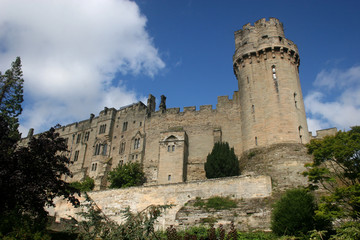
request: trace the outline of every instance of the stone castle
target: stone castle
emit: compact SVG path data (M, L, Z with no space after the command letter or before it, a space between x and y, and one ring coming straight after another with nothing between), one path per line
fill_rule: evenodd
M227 96L220 96L215 109L210 105L201 106L198 110L194 107L184 107L182 112L177 108L166 108L166 97L162 95L158 111L156 111L155 97L150 94L146 105L140 102L125 106L117 110L113 108L106 108L97 116L91 114L89 119L55 129L68 143L68 156L74 163L69 166L74 176L66 181L82 181L87 175L95 180L95 190L88 194L106 216L119 223L123 219L119 212L128 206L133 211L142 211L150 205L173 204L172 208L163 213L156 224L157 228L164 229L171 225L181 228L212 222L228 226L233 222L236 228L242 231L255 230L270 230L271 204L287 189L308 184L302 173L305 169L304 164L313 161L304 146L312 137L308 131L303 100L299 78L299 54L296 45L285 37L282 23L277 18L268 19L261 19L253 25L247 24L240 30L235 32L235 53L233 57L233 67L238 83L238 90L234 92L232 99ZM242 176L206 180L204 166L207 156L217 141L225 141L236 150L242 172ZM146 175L146 186L123 189L106 189L108 185L107 174L121 163L140 162ZM221 211L205 210L195 206L196 199L208 199L213 196L231 197L237 201L237 208ZM62 218L76 217L81 209L73 207L60 197L55 203L57 207L48 209L49 213L60 223ZM318 137L336 133L336 129L316 131Z
M231 100L228 96L220 96L215 109L210 105L195 107L184 107L182 112L177 108L166 108L166 97L162 95L158 111L156 111L156 98L150 94L146 105L140 102L116 109L106 107L96 116L92 113L89 119L57 128L57 132L68 142L68 156L74 163L70 167L74 177L67 181L80 181L88 175L95 180L96 190L105 189L108 184L106 174L120 164L137 161L142 164L147 180L146 185L154 185L187 182L205 179L204 164L216 141L227 141L238 156L251 149L265 147L282 143L308 143L310 139L307 124L299 76L299 68L300 60L297 46L285 37L283 25L277 18L259 19L254 25L247 24L240 30L235 32L235 52L233 56L233 69L238 82L238 90L234 92ZM28 134L31 136L33 129Z

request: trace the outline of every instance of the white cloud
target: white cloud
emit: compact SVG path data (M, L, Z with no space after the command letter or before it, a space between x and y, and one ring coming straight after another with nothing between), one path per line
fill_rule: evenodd
M22 58L25 83L26 101L21 123L23 132L32 127L41 131L56 123L68 123L75 120L81 120L92 112L96 113L105 106L116 108L137 101L145 96L138 96L134 91L129 91L117 81L114 82L114 77L117 72L124 74L145 74L151 77L158 73L165 65L159 56L158 52L146 30L146 17L142 15L136 3L128 0L63 0L59 1L39 0L1 0L0 5L1 12L0 19L0 66L8 66L18 55Z
M356 125L360 125L360 66L355 66L348 69L333 69L329 71L323 70L318 74L314 83L315 88L314 91L307 95L304 100L307 110L309 130L313 132L322 128L336 127L339 129L349 129L349 127Z

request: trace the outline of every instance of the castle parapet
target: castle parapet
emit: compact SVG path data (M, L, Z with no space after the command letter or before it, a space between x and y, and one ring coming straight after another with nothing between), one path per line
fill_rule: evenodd
M201 105L200 107L200 111L211 111L212 109L212 105Z
M196 106L191 106L189 107L185 107L183 108L183 112L192 112L196 111Z

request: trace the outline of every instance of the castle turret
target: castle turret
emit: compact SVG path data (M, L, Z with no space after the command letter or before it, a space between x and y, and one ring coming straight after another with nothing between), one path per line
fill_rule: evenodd
M270 18L269 20L263 19L258 20L253 26L250 24L244 25L242 29L235 32L235 53L233 57L233 62L234 72L238 80L239 94L239 98L241 110L241 125L243 145L243 151L258 146L264 146L277 143L288 142L307 143L309 140L308 130L303 100L299 78L299 67L300 61L297 46L291 41L285 38L283 27L282 23L278 19Z

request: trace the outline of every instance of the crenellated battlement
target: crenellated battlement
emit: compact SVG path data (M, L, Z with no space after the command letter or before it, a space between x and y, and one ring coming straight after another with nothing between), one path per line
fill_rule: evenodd
M234 33L235 37L235 43L236 49L247 44L251 45L252 44L256 43L260 40L266 38L278 37L285 38L284 32L283 25L278 19L274 18L270 18L268 21L264 18L259 20L253 25L249 23L243 26L243 28L239 30Z
M246 62L245 60L249 58L251 64L254 56L258 62L262 57L264 60L276 57L276 52L280 52L280 57L289 59L295 64L299 65L299 55L297 46L290 40L286 39L284 34L283 25L278 19L274 18L267 20L264 18L257 21L254 25L248 24L244 25L242 29L235 32L235 53L233 57L234 65Z

